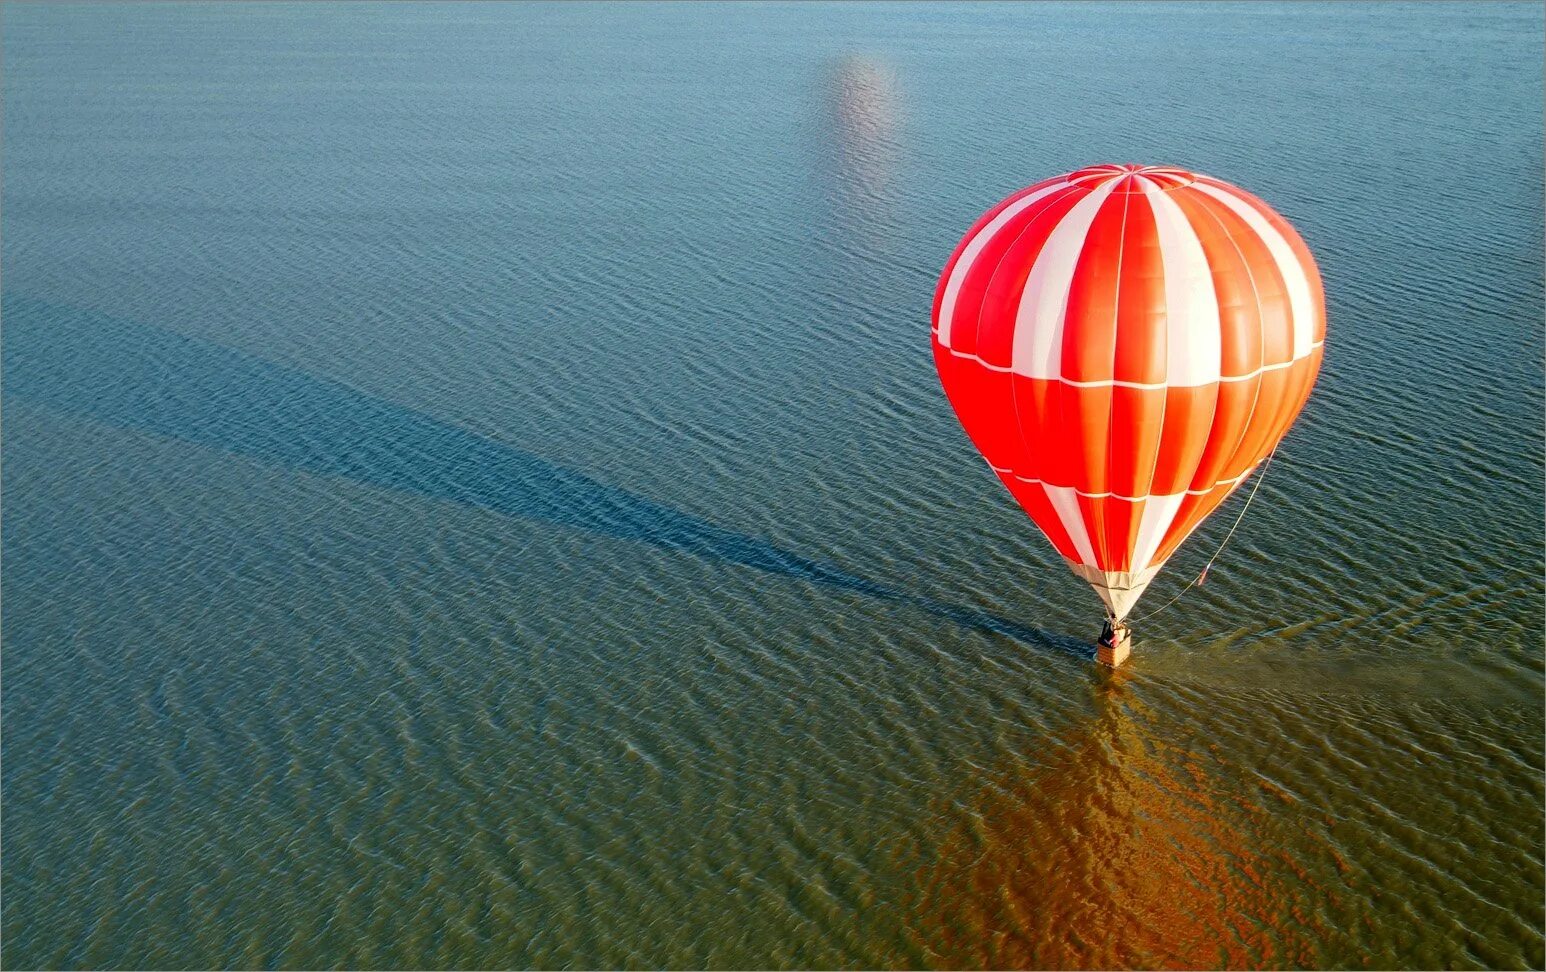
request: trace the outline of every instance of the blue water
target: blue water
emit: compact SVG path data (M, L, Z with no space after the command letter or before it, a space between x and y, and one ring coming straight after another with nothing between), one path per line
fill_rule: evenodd
M1049 967L1196 966L1541 967L1543 956L1543 354L1543 13L1539 5L831 6L6 5L3 29L3 689L3 954L7 967ZM1250 187L1295 222L1322 264L1331 323L1321 383L1209 581L1142 628L1131 667L1102 676L1089 659L1100 603L1064 566L970 450L931 371L927 316L938 269L974 217L1012 189L1092 161L1176 163ZM1144 603L1168 601L1214 551L1240 499L1194 537Z

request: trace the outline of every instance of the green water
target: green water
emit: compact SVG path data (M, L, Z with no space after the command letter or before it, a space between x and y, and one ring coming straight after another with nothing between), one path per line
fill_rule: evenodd
M76 6L7 4L3 11L3 963L8 967L1107 967L1132 966L1541 967L1543 955L1542 9L1538 6ZM1133 664L1106 677L1089 660L1100 610L973 453L936 383L928 350L929 306L938 270L971 220L1013 188L1102 159L1177 164L1248 186L1294 221L1322 263L1331 324L1320 386L1209 582L1140 630ZM1237 511L1238 497L1187 546L1145 601L1162 604L1206 561Z

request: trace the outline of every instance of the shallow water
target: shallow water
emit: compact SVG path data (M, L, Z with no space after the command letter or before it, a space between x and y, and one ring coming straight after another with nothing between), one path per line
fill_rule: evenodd
M1542 12L1540 6L834 7L11 6L4 9L4 964L31 966L1166 966L1541 967L1543 956ZM1314 396L1209 582L1141 628L1133 665L1113 677L1094 672L1088 644L1100 610L970 450L931 372L927 318L936 274L962 231L992 201L1043 176L1106 159L1179 164L1249 186L1295 222L1321 261L1331 318L1326 365ZM1238 496L1184 550L1144 603L1159 606L1206 561L1238 509Z

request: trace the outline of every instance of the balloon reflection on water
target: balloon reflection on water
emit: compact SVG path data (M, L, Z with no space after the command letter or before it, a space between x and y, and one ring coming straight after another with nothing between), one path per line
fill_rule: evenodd
M1006 772L983 787L977 802L937 851L937 864L921 873L917 920L932 927L922 935L950 965L991 967L1229 967L1306 964L1314 957L1283 952L1284 941L1306 941L1308 936L1276 934L1276 925L1286 921L1314 927L1318 919L1303 908L1301 889L1279 889L1273 880L1287 854L1274 850L1262 824L1272 811L1270 789L1251 793L1235 782L1241 774L1222 773L1207 739L1165 739L1152 730L1149 713L1118 672L1093 675L1095 716L1058 736L1030 767Z

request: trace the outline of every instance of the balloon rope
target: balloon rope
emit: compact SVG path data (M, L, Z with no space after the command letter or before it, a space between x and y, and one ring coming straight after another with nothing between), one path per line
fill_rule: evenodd
M1174 604L1204 578L1238 528L1263 481L1277 450L1275 446L1261 466L1261 472L1236 520L1218 548L1196 577L1168 602L1153 611L1133 620L1131 623L1142 622L1159 614Z

